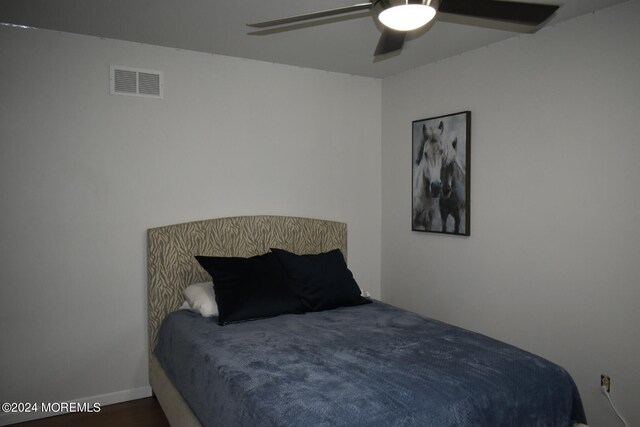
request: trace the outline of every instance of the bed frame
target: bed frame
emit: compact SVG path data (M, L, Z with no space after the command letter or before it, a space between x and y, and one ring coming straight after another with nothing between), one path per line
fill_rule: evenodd
M280 216L242 216L236 217L220 218L153 228L147 231L148 307L149 367L150 385L172 427L201 427L200 423L162 368L153 353L157 340L158 329L165 316L180 307L184 301L183 290L191 284L210 280L210 276L195 262L194 255L248 257L268 252L271 247L277 247L296 253L318 253L340 248L346 260L347 250L347 228L345 223L316 219Z

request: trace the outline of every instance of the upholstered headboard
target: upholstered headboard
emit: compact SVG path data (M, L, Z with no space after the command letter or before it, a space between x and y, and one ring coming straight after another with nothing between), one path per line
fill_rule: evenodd
M347 252L347 229L345 223L315 219L279 216L241 216L206 220L160 227L151 229L147 231L148 245L147 263L148 273L148 316L149 348L150 354L157 343L157 333L162 321L167 314L179 308L184 300L182 292L189 284L211 280L209 276L194 259L194 255L223 256L235 256L246 257L265 253L272 247L282 248L296 253L318 253L340 248L346 260Z

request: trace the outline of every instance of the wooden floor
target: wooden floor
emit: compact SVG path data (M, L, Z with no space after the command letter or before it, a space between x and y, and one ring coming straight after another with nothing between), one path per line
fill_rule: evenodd
M120 427L170 427L155 397L141 399L102 407L99 413L77 413L54 416L42 419L16 424L12 427L111 427L115 426Z

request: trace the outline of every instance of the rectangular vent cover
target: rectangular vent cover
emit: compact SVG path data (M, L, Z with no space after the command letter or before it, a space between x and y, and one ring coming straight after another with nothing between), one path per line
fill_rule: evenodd
M157 71L119 66L112 65L110 68L110 94L125 95L158 98L163 99L163 72Z

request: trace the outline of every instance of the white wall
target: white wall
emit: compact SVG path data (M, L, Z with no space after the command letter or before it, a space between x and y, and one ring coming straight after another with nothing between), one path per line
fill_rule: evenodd
M593 14L589 14L534 34L515 38L383 80L382 161L382 296L385 301L501 339L551 359L569 370L580 388L591 426L614 426L619 424L599 390L599 375L606 372L612 379L612 397L632 425L640 425L640 363L640 189L640 139L638 129L640 114L640 25L640 2L635 1ZM472 110L471 155L471 236L466 238L411 232L411 121L466 110Z
M361 286L378 297L380 293L381 152L380 147L381 84L378 80L64 33L0 27L0 263L0 401L48 402L96 397L108 402L148 393L146 325L146 228L220 216L263 214L295 215L346 221L349 228L349 264ZM162 70L166 83L164 100L109 95L109 64ZM0 423L12 420L4 415Z

